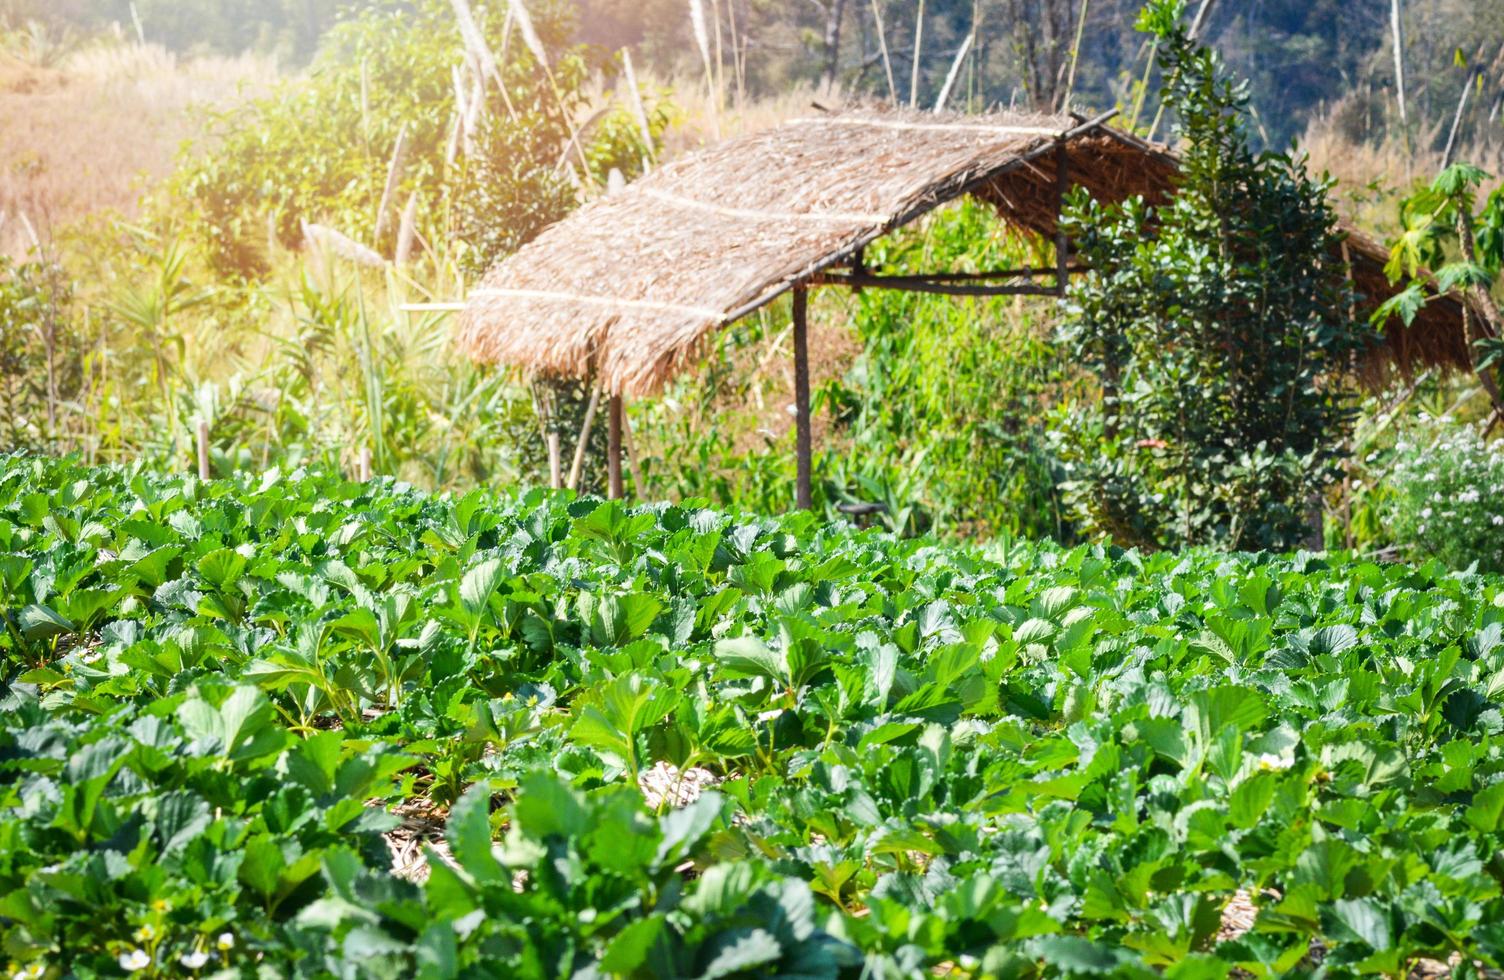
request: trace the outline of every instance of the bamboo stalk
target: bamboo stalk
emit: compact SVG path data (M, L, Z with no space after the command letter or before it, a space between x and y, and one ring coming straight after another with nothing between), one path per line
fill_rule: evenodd
M1401 124L1405 139L1407 157L1412 153L1406 99L1403 54L1404 38L1401 0L1391 0L1391 27L1393 42L1393 54L1396 78L1396 92Z
M910 108L918 108L918 95L925 9L925 0L919 0L916 17L915 38L911 69Z
M1084 29L1090 5L1090 0L1081 0L1081 7L1071 53L1070 64L1061 109L1061 113L1069 113L1077 71L1081 46L1084 35ZM1203 14L1209 3L1204 3L1202 7Z
M578 492L581 487L584 461L602 389L598 386L593 389L583 421L580 435L570 469L567 486Z
M977 38L974 32L967 36L958 52L935 104L934 111L937 115L942 112L949 98L960 71Z
M896 106L899 102L890 54L886 38L885 28L878 0L870 0L878 33L879 45L892 104Z
M1441 169L1445 169L1452 163L1462 120L1464 116L1471 91L1480 75L1476 72L1470 74L1464 86L1454 118L1450 129L1441 164Z

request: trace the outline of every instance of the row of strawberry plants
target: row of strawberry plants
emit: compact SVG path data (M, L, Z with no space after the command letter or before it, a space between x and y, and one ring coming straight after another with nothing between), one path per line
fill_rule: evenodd
M0 936L13 972L30 975L562 976L927 975L940 968L967 976L1401 974L1422 958L1504 966L1504 700L1504 583L1482 576L1295 556L1139 553L1026 545L962 548L820 526L809 517L747 518L680 504L634 508L559 495L432 497L386 482L358 485L304 472L217 482L14 457L0 463L0 646L7 692L0 704ZM383 836L415 800L447 816L422 885L393 876ZM716 787L688 806L646 804L638 780L661 764L713 777ZM1253 928L1231 928L1228 905L1252 906Z

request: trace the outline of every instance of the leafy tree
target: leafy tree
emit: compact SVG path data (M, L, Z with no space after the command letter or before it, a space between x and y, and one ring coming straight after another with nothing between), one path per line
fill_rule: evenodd
M1102 383L1101 404L1073 411L1061 440L1072 475L1068 494L1086 527L1125 543L1153 547L1211 544L1233 548L1290 548L1309 535L1310 503L1338 477L1353 416L1351 401L1340 380L1353 355L1374 337L1356 318L1345 270L1330 258L1340 251L1340 233L1328 197L1330 182L1311 179L1299 157L1254 151L1246 127L1247 88L1228 79L1215 54L1187 36L1179 0L1153 0L1141 17L1140 27L1157 35L1165 74L1164 102L1174 112L1185 152L1175 197L1158 207L1136 197L1119 206L1103 205L1081 190L1072 199L1066 220L1089 272L1070 291L1063 333L1071 351Z

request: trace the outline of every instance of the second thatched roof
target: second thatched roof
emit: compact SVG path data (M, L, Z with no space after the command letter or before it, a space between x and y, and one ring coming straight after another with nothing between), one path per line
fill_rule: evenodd
M1074 117L1019 114L941 116L879 111L853 111L807 117L706 148L578 210L495 267L472 293L460 321L459 343L477 361L519 366L534 374L596 379L609 393L651 395L699 358L714 331L770 302L802 280L851 260L862 246L967 193L993 203L1007 222L1044 236L1055 234L1057 191L1055 149L1064 146L1070 181L1111 202L1139 193L1156 202L1171 193L1178 162L1164 148ZM1396 364L1405 373L1418 366L1465 368L1470 364L1459 303L1450 300L1430 304L1409 328L1394 324L1363 370L1371 384L1381 382ZM1393 293L1382 271L1386 253L1379 243L1353 233L1343 255L1369 307Z

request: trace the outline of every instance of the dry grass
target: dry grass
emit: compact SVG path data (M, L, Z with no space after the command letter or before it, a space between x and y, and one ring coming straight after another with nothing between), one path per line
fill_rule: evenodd
M1386 241L1397 232L1399 201L1413 185L1429 182L1442 169L1442 152L1421 149L1409 154L1400 140L1392 138L1381 142L1354 141L1345 136L1334 118L1328 117L1313 120L1300 144L1309 153L1312 172L1328 172L1339 180L1336 201L1340 214L1359 229ZM1473 164L1495 176L1484 191L1497 187L1504 172L1504 147L1494 143L1475 143L1461 147L1454 157Z
M106 209L131 214L146 186L169 173L180 143L200 130L194 108L224 105L264 90L277 77L274 62L259 56L180 59L160 47L105 43L78 50L52 66L40 66L12 54L0 53L0 216L0 253L18 256L31 246L28 223L43 240L67 223Z

